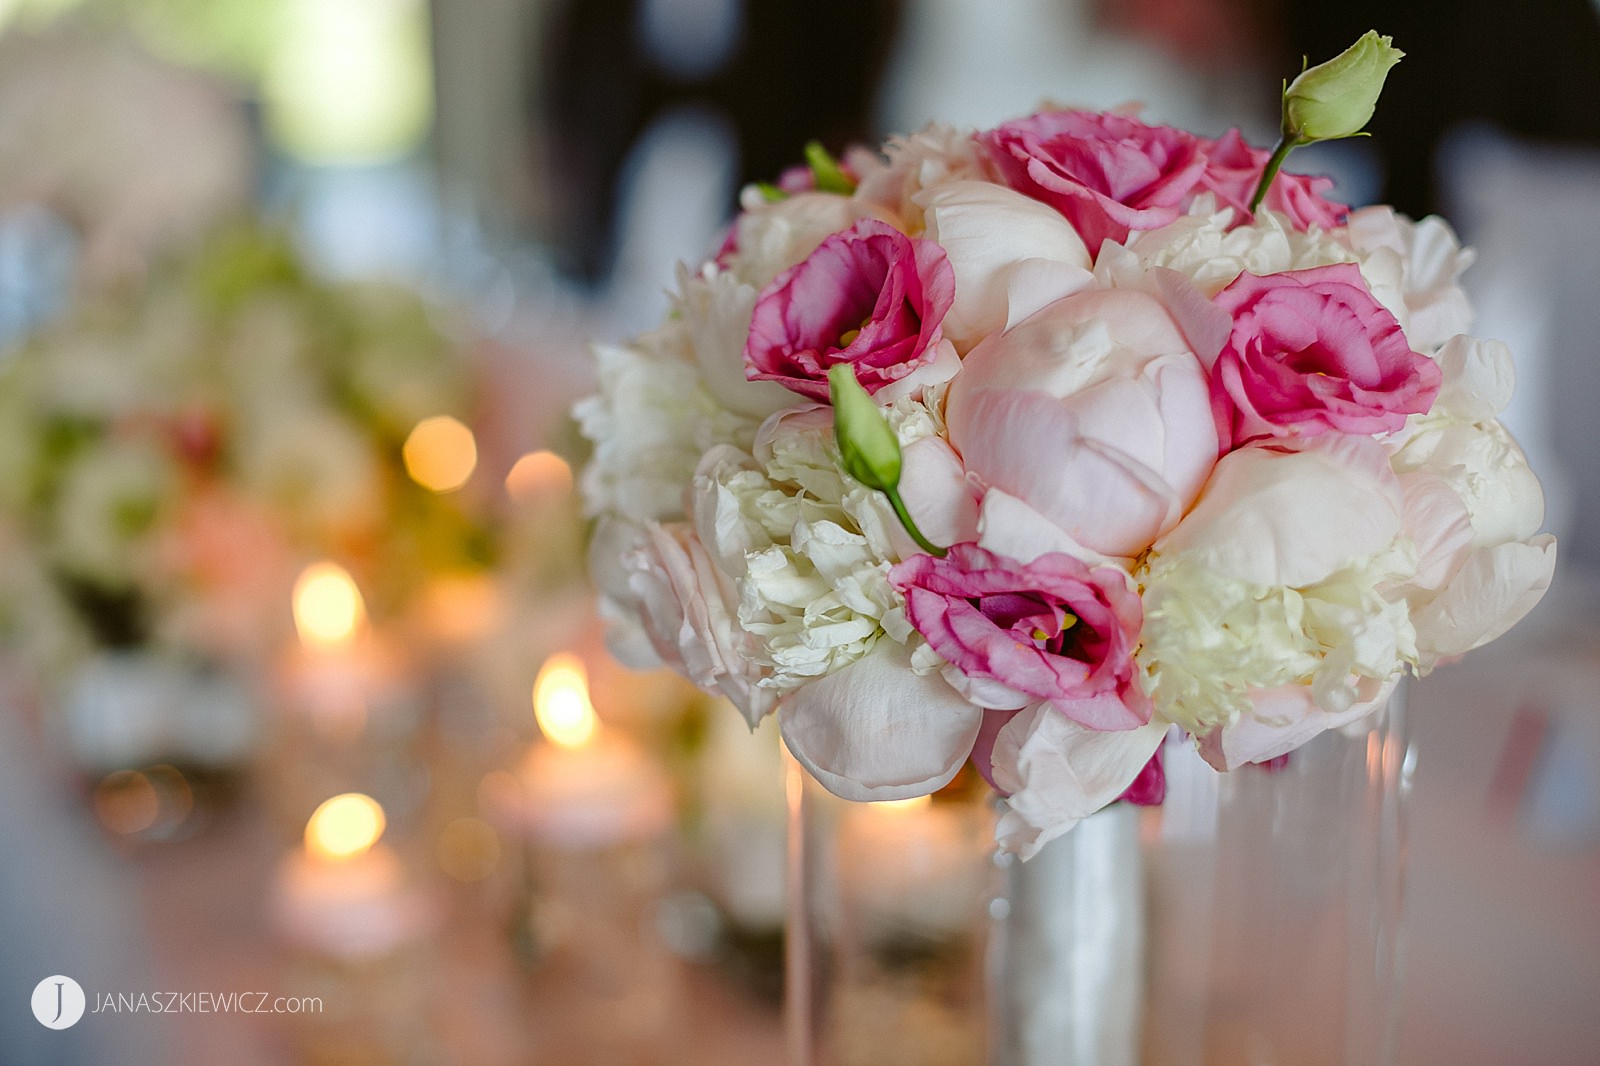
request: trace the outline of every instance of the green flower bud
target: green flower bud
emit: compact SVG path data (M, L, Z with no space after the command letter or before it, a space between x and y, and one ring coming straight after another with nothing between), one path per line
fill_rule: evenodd
M1389 70L1399 62L1405 53L1391 46L1392 39L1369 30L1355 44L1333 59L1304 71L1284 90L1282 135L1286 141L1301 144L1356 136L1371 118Z
M861 483L879 491L891 492L897 487L901 472L901 452L897 437L878 405L859 383L851 364L839 364L829 370L830 399L834 409L835 433L843 470Z
M856 184L843 169L840 164L825 148L820 142L813 141L807 143L804 150L805 159L812 172L818 191L848 196L855 191Z

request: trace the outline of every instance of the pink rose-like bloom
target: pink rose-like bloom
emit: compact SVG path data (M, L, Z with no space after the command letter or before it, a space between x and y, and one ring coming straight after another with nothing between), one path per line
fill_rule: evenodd
M970 474L994 497L994 489L1017 499L1059 528L1085 551L1074 553L1131 559L1178 523L1199 494L1217 459L1218 439L1205 367L1162 302L1147 293L1124 289L1096 289L1059 299L999 336L992 336L968 353L950 388L946 410L950 441Z
M940 362L941 322L954 300L954 275L943 251L935 242L910 238L885 223L866 218L824 240L805 260L778 275L757 299L744 356L749 380L773 380L802 396L820 402L828 401L828 370L842 363L853 364L860 384L871 394Z
M1046 111L978 135L1007 186L1057 208L1075 227L1093 255L1105 240L1125 241L1131 231L1149 231L1174 221L1207 167L1201 141L1189 133L1168 127L1150 126L1126 116L1078 111Z
M1440 386L1441 372L1435 361L1413 351L1394 316L1373 298L1355 264L1338 265L1260 276L1244 273L1213 301L1233 317L1233 329L1212 370L1212 398L1221 437L1233 446L1268 437L1311 436L1331 431L1364 435L1401 429L1408 414L1427 413Z
M905 594L907 618L939 654L962 673L964 695L986 706L1018 708L1042 699L1079 724L1098 730L1134 729L1149 720L1152 708L1140 685L1133 655L1143 618L1140 602L1121 571L1111 567L1091 567L1073 556L1052 552L1025 564L965 542L952 547L944 559L917 554L891 570L891 581Z
M1203 142L1206 165L1199 184L1204 189L1214 192L1223 204L1236 209L1235 226L1250 221L1249 204L1272 153L1250 146L1235 128L1216 141ZM1347 206L1327 199L1323 194L1333 186L1332 180L1325 177L1294 174L1279 171L1263 202L1264 207L1286 216L1294 227L1303 231L1314 225L1325 231L1342 225L1349 211Z

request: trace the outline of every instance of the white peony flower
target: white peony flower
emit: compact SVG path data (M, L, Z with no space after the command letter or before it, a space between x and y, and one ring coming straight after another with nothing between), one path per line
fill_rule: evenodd
M696 274L680 264L679 291L672 304L682 324L687 356L697 365L706 388L721 406L736 414L758 420L798 403L796 395L773 381L750 381L745 374L744 352L758 290L732 274L709 264Z
M855 197L896 213L904 220L908 234L918 235L924 226L918 194L955 181L984 181L989 177L983 157L971 132L935 122L908 136L893 138L884 146L882 160L869 156L850 159L857 166L859 182Z
M1402 534L1404 495L1381 447L1371 440L1317 438L1296 451L1254 446L1230 453L1219 462L1196 507L1152 552L1136 578L1144 591L1145 624L1139 656L1157 712L1199 736L1235 724L1250 713L1257 692L1289 686L1308 686L1316 708L1332 712L1347 710L1417 657L1414 632L1399 588L1416 573L1415 549Z
M886 575L896 554L888 530L895 519L880 495L840 473L834 456L830 411L816 408L780 417L781 433L767 426L753 456L727 446L709 451L694 479L694 517L701 540L738 590L738 621L757 638L750 654L766 673L761 684L778 692L790 690L866 656L884 630L885 620L906 639L903 611Z
M1437 357L1445 378L1430 414L1409 419L1406 429L1389 439L1393 465L1406 489L1406 531L1420 550L1419 575L1406 589L1417 634L1420 673L1502 635L1536 605L1550 583L1556 555L1553 537L1536 534L1545 515L1542 489L1518 444L1494 417L1509 402L1515 379L1509 354L1501 343L1456 336L1444 344Z
M595 452L581 479L589 514L617 514L639 522L677 518L684 514L684 497L702 455L716 443L730 443L749 447L758 423L724 409L708 389L697 366L676 356L668 345L686 327L678 320L630 345L601 345L594 348L600 391L576 405L573 412L584 435L595 444Z
M740 281L759 290L770 284L780 273L804 260L830 235L846 229L861 219L874 218L898 227L899 219L894 212L864 199L819 192L803 192L775 202L754 202L736 221L733 236L733 250L724 260L727 270Z
M1435 353L1448 339L1469 329L1473 311L1457 279L1476 257L1470 249L1463 249L1450 226L1434 215L1415 223L1386 206L1373 206L1351 213L1345 232L1345 238L1360 257L1361 268L1376 296L1400 322L1414 350L1427 354Z

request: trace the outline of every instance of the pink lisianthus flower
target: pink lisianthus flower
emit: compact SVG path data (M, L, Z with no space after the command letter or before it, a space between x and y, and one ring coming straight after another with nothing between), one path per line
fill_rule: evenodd
M953 546L945 558L917 554L891 570L891 581L905 594L907 618L932 648L959 672L946 678L971 701L988 708L1015 709L1043 700L1074 721L1094 730L1132 729L1150 720L1151 706L1140 685L1133 655L1142 622L1140 600L1119 568L1091 567L1073 556L1051 552L1024 564L968 542Z
M1202 178L1206 165L1202 142L1190 133L1168 127L1150 126L1128 116L1068 110L1042 112L978 135L1005 183L1012 188L1055 207L1075 226L1092 255L1106 239L1125 243L1130 231L1149 231L1174 221Z
M1235 226L1247 223L1251 216L1249 205L1271 155L1270 151L1251 147L1235 128L1218 140L1204 142L1206 165L1199 183L1201 187L1214 193L1222 203L1236 209ZM1349 210L1347 206L1328 199L1323 195L1334 185L1330 178L1279 172L1263 201L1263 206L1286 217L1295 228L1304 231L1314 225L1326 231L1343 225Z
M942 249L935 242L910 238L885 223L866 218L824 240L805 260L778 275L757 299L744 355L748 379L776 381L801 396L820 402L828 402L828 370L839 364L854 364L859 382L872 395L896 383L903 389L948 380L960 366L953 348L942 341L941 322L954 300L954 274Z
M1221 438L1234 447L1268 437L1311 436L1331 431L1368 435L1401 429L1408 414L1427 413L1439 388L1442 374L1436 362L1412 350L1396 318L1372 297L1356 265L1340 264L1262 276L1244 273L1213 300L1233 317L1233 328L1212 369L1211 392Z

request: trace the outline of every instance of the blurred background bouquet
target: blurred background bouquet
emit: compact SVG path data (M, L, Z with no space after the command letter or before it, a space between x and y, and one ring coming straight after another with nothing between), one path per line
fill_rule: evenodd
M194 253L158 268L142 286L101 289L20 347L0 375L6 537L5 628L9 637L30 647L41 663L59 664L97 648L161 648L245 666L258 665L287 634L289 593L299 569L320 557L338 558L355 574L377 615L397 616L430 574L486 569L495 550L483 510L454 490L471 473L476 449L464 422L474 390L467 346L446 336L421 298L396 286L327 283L314 279L283 235L242 224L212 233ZM427 418L452 420L428 423L407 452L408 436Z

